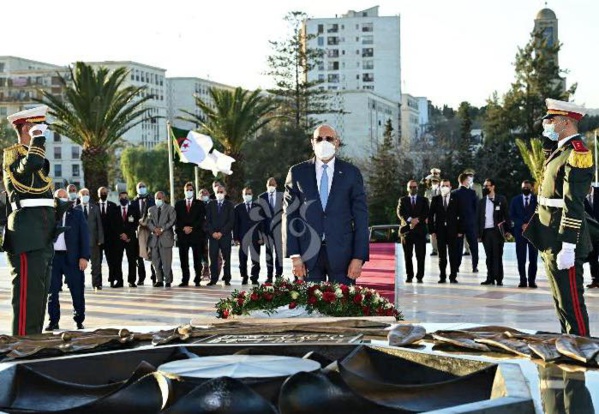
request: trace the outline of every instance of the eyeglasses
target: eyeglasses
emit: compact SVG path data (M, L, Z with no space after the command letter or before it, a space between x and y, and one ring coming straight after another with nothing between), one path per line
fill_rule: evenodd
M322 140L326 140L328 142L334 142L336 138L331 136L327 136L323 137L319 136L318 137L314 137L313 140L318 143L324 141Z

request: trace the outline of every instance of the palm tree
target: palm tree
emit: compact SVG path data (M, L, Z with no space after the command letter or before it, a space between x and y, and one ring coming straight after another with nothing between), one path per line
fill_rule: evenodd
M145 120L146 110L143 105L153 97L149 95L141 95L145 87L127 86L123 84L129 75L125 66L111 71L104 67L94 68L82 62L77 62L74 67L69 68L70 78L58 74L59 81L65 91L63 98L42 90L43 97L41 101L50 108L49 113L57 119L52 126L53 130L67 137L83 147L81 157L86 186L94 193L99 186L108 186L108 169L110 157L110 151L121 137L132 128Z
M517 138L516 142L522 157L537 185L534 187L538 190L538 186L542 183L543 175L543 168L545 160L545 156L543 150L543 144L541 140L542 139L534 138L530 140L530 149L525 140Z
M234 173L230 176L224 178L228 193L232 199L237 199L244 185L243 146L257 131L273 119L272 114L278 106L272 99L265 97L259 89L252 92L239 87L232 91L215 88L209 88L210 101L204 101L196 95L195 104L203 114L199 115L183 110L188 116L182 119L200 126L201 132L210 136L220 144L224 153L237 160L233 166Z

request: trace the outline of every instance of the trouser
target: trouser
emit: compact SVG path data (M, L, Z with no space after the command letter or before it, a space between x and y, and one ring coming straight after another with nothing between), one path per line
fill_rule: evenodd
M592 282L599 282L599 243L593 243L593 250L589 254L587 259L589 263L592 280Z
M569 269L557 270L556 254L550 250L541 253L545 266L547 276L553 296L554 302L561 328L562 333L573 334L583 336L590 336L588 315L584 299L583 274L583 258L576 258L574 266Z
M95 287L102 286L101 258L101 247L95 243L95 245L91 244L90 247L90 262L91 268L92 286Z
M516 235L516 241L515 241L519 275L520 277L520 284L527 285L525 284L534 285L536 281L538 251L531 242L524 238L521 233ZM526 268L527 254L528 256L529 263L528 270L528 277L527 275Z
M470 248L472 264L473 269L477 268L479 260L478 247L478 243L476 231L473 225L469 226L465 229L464 237L458 239L458 246L459 250L458 255L458 267L460 267L462 262L462 254L464 247L464 241L468 241L467 242Z
M502 282L504 276L502 259L503 255L504 239L500 232L497 228L484 229L482 236L482 241L486 256L487 276L487 281L493 281L498 283Z
M347 276L347 270L349 266L349 262L344 268L346 270L339 272L334 272L331 267L328 257L326 243L322 243L316 263L313 268L308 271L306 280L310 282L322 282L327 280L328 275L328 282L335 282L347 285L354 285L355 281Z
M115 279L115 273L116 269L114 257L114 251L115 249L114 242L111 244L105 243L99 246L99 256L100 278L100 283L102 278L101 273L101 269L103 254L105 255L109 271L108 281L110 285Z
M231 268L230 264L231 250L231 236L226 237L222 237L218 241L210 236L209 243L210 266L211 278L211 282L216 283L218 280L220 274L218 265L219 257L219 253L222 254L223 281L230 282L231 278Z
M436 234L439 258L440 280L446 280L446 270L449 256L450 274L449 276L450 280L456 280L459 267L458 264L457 255L461 254L461 250L458 250L458 238L455 236L449 236L447 233L447 229L440 229Z
M145 259L141 257L137 257L137 266L139 278L138 279L139 283L143 283L145 281L146 277ZM153 282L156 281L156 272L153 266L150 267L151 271L151 279Z
M48 309L49 319L51 324L57 324L60 319L60 311L59 294L62 278L64 276L72 298L73 308L73 318L75 322L82 323L85 319L84 279L84 272L80 270L78 262L74 264L68 263L68 257L66 252L58 251L54 255L51 275L50 292L48 303Z
M12 281L12 334L21 336L25 335L38 334L42 332L51 275L52 260L54 252L53 244L49 243L45 248L18 254L7 253L7 257Z
M543 366L538 366L540 383L540 391L543 409L545 413L568 413L573 414L594 413L596 412L590 392L585 383L585 372L569 372L551 364Z
M189 260L189 249L191 248L192 252L194 272L195 273L194 282L196 284L200 282L202 275L202 259L204 248L204 243L191 244L183 242L178 242L178 248L180 260L180 264L182 273L182 283L188 284L190 279Z
M432 253L438 253L438 244L437 235L435 234L431 234L430 237L431 245L432 249Z
M414 273L412 260L413 252L415 252L417 263L417 268L416 279L421 280L424 275L424 270L426 250L426 240L424 236L420 237L411 237L409 236L402 239L407 278L409 280L413 279Z
M250 243L246 244L242 243L239 246L239 266L240 274L243 279L247 279L248 277L247 265L248 259L248 255L251 259L251 280L257 282L259 278L260 268L260 244L254 240L250 245Z
M155 271L156 276L156 282L172 283L172 262L173 248L171 247L164 248L162 247L156 246L151 249L152 266Z
M278 236L268 235L266 242L266 255L267 277L271 281L274 273L275 277L281 277L283 272L282 239Z
M114 283L119 284L123 284L123 278L122 265L124 253L126 253L128 264L128 283L134 284L136 280L136 266L138 259L138 244L137 239L131 239L128 243L121 240L118 241L115 247L114 257L115 271Z

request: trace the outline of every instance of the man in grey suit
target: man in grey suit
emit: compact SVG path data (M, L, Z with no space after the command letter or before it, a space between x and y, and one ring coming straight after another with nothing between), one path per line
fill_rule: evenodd
M155 193L155 205L149 208L147 226L152 233L149 243L151 250L151 261L156 273L156 281L153 286L156 287L171 287L172 279L172 273L171 269L172 261L172 252L174 244L174 226L176 222L176 215L174 207L164 202L164 194L161 190Z
M90 202L90 194L88 188L82 188L79 192L80 203L74 208L82 211L87 221L90 239L91 265L92 285L95 290L102 290L101 257L101 251L100 246L104 244L104 233L99 205Z
M259 205L261 206L265 216L264 221L264 233L266 237L266 247L267 283L273 282L273 272L276 278L282 277L283 267L282 242L282 234L283 192L277 190L277 182L274 177L270 177L267 181L266 185L267 191L259 195L258 200Z

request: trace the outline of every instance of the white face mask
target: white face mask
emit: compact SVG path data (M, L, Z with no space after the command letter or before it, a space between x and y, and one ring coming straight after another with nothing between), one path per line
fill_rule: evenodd
M202 196L202 198L201 198L203 202L208 202L210 198L209 196Z
M327 160L331 158L335 155L336 150L335 145L327 141L324 140L314 144L314 150L316 157L320 160Z
M276 190L276 186L268 186L267 189L268 192L271 193L275 192Z
M243 198L246 203L248 203L252 201L253 199L253 195L244 195Z
M77 193L75 192L69 192L68 195L70 200L73 201L77 199Z
M438 184L432 184L431 188L433 189L431 190L436 190L440 187L439 186Z
M217 193L216 196L216 200L219 201L219 202L224 200L225 196L223 193Z
M450 193L450 187L444 186L442 186L440 190L442 195L445 196Z
M556 124L552 123L551 124L547 124L543 125L543 131L542 135L546 137L552 141L558 141L559 139L559 133L555 131L555 125Z
M155 202L156 205L159 209L163 204L163 200L160 199L156 199Z
M59 198L59 200L66 203L67 202L69 202L69 198L63 197L61 198Z
M88 204L89 202L90 196L88 195L83 195L81 198L82 203L84 204Z
M194 192L192 191L185 191L185 195L187 199L189 199L193 198Z

